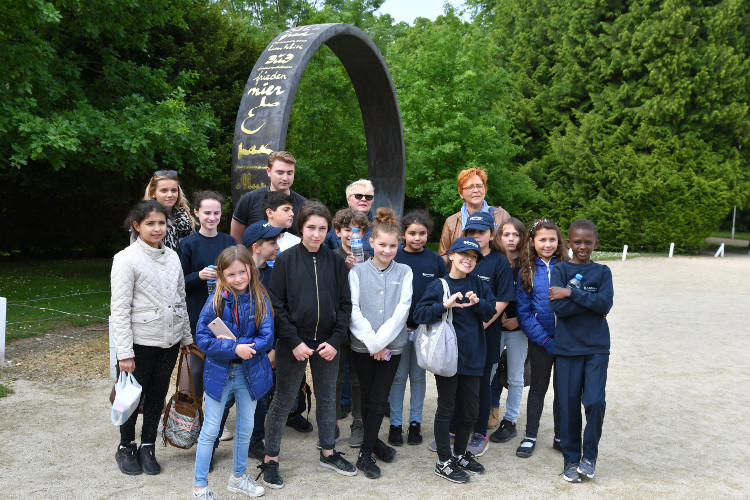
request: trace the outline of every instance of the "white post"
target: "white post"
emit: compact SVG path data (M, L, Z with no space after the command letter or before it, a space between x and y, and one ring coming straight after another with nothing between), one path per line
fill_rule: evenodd
M629 245L624 245L622 256L622 261L625 261L627 256L628 246Z
M116 356L111 323L111 318L112 317L108 318L109 332L109 349L110 359L109 363L110 367L110 376L112 380L116 380L116 370L115 365L117 361Z
M5 345L6 323L6 315L7 299L4 297L0 297L0 366L5 364Z
M725 244L721 242L720 246L716 252L714 256L715 258L718 257L724 257L724 252Z
M669 257L670 259L673 258L674 248L674 243L672 243L670 244Z
M736 206L734 206L733 217L732 229L731 234L731 239L734 239L735 235L735 228L736 210Z

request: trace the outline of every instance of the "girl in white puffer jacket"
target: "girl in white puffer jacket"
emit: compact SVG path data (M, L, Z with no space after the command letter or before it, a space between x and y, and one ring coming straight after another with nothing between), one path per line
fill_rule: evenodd
M158 474L161 469L155 458L154 451L158 425L179 348L188 353L192 339L185 302L184 278L177 253L161 244L166 233L167 210L154 200L146 200L135 205L126 219L126 226L137 236L131 245L114 256L111 274L111 328L116 350L119 371L131 372L143 389L143 421L140 449L135 444L136 411L120 428L120 444L116 453L116 460L121 471L126 474Z

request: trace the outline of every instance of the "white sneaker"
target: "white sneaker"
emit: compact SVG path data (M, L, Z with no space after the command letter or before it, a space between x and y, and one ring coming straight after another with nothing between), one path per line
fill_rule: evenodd
M231 431L224 427L221 435L219 438L220 441L228 441L233 439L234 435Z
M202 490L198 492L193 491L193 500L217 500L217 497L213 491L207 487Z
M233 492L243 493L252 497L258 497L263 495L266 490L246 474L239 478L237 478L232 474L229 479L227 489Z

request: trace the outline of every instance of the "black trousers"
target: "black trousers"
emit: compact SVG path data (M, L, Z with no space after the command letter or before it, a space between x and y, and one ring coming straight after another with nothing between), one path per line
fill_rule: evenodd
M543 411L545 396L549 387L552 370L555 361L555 357L551 355L542 347L529 341L528 350L531 366L531 378L527 401L527 413L526 436L532 438L536 438L538 432L540 419ZM553 403L554 437L559 439L560 433L560 409L556 391L555 390Z
M363 442L359 452L364 456L372 453L378 440L379 431L385 414L389 409L388 398L394 378L400 362L401 355L393 355L389 361L378 361L368 354L351 351L352 359L358 375L361 395L361 409L364 431Z
M157 435L158 423L164 407L164 400L168 391L171 375L174 369L179 351L179 344L166 348L133 344L135 368L133 373L134 377L142 387L143 409L143 422L141 436L141 443L155 443ZM120 426L120 440L123 445L135 441L135 428L138 416L137 410L125 423Z
M474 428L479 409L479 389L481 376L473 376L457 374L451 377L443 377L435 374L436 385L438 393L438 400L434 423L434 432L439 460L443 462L451 458L452 454L450 444L449 430L457 399L460 401L461 411L457 421L453 451L458 455L465 453L467 445Z

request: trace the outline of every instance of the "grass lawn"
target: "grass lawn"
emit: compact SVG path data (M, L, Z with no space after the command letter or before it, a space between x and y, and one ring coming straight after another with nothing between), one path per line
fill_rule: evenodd
M727 239L731 238L731 230L726 231L720 230L722 231L716 231L710 236L718 238L727 238ZM735 239L750 240L750 232L745 232L735 231Z
M27 337L48 332L50 330L67 326L82 326L97 322L107 321L109 313L111 259L86 259L84 260L43 260L18 262L12 261L0 261L0 296L7 298L7 323L6 334L9 339Z

